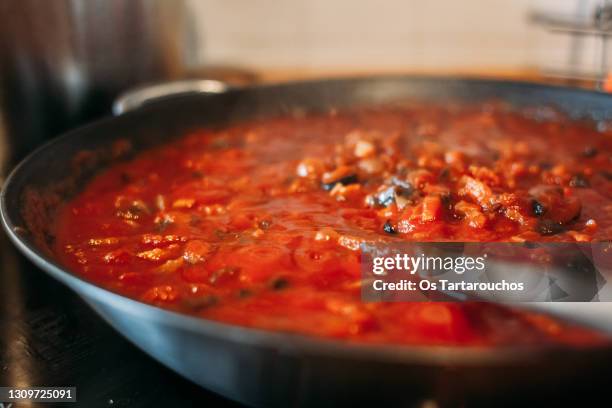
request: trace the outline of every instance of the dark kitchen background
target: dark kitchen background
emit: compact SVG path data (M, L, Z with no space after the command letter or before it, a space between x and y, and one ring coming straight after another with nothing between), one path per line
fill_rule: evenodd
M456 74L560 82L594 88L608 88L607 37L612 30L612 13L606 2L573 0L471 0L458 2L314 0L172 0L3 0L0 7L0 183L14 163L46 140L95 119L111 114L112 103L121 92L141 85L186 78L216 79L235 85L314 77L382 73ZM67 289L30 264L12 248L4 234L0 232L0 386L77 386L79 405L116 407L161 405L235 406L231 402L204 390L164 368L123 339ZM436 407L436 401L424 401L423 406Z

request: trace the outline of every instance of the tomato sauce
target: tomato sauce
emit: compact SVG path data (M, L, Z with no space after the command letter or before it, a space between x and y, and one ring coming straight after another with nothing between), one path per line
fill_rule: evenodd
M588 344L600 338L595 334L543 316L486 303L363 303L360 298L360 243L364 241L588 241L610 239L612 232L612 132L588 123L573 122L546 107L515 112L499 104L463 105L393 106L255 120L217 129L204 129L115 165L97 175L82 192L63 207L57 221L55 251L61 262L74 272L102 286L159 307L249 327L371 343L474 346L557 343Z

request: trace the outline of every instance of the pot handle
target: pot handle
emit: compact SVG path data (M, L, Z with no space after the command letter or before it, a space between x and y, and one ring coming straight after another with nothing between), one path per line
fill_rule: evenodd
M201 79L188 79L184 80L170 81L134 88L129 90L119 95L115 100L112 107L113 114L117 116L141 107L150 103L171 97L197 93L206 93L215 94L225 92L233 88L227 83L219 80Z

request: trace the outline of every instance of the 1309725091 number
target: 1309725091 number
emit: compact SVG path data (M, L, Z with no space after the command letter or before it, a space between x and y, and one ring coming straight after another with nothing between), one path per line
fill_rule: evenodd
M29 401L34 402L76 402L76 387L29 387L25 388L13 387L0 387L0 401L7 402Z

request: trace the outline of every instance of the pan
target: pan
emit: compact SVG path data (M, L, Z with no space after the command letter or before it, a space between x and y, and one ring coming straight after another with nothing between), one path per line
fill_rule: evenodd
M73 274L58 263L49 249L54 234L47 229L59 205L78 191L94 174L112 163L127 158L111 150L114 141L128 139L135 153L179 137L196 128L225 126L243 120L368 105L410 101L473 103L479 101L500 100L517 107L552 106L575 118L603 122L612 118L612 97L602 93L524 83L469 79L389 76L367 78L323 80L227 90L217 94L187 92L172 98L161 98L116 117L104 119L61 136L38 149L17 166L6 180L0 198L2 223L13 243L37 266L72 289L120 334L161 363L201 386L232 399L253 406L324 406L382 404L405 406L485 405L495 400L497 405L529 401L547 401L550 397L575 398L597 389L612 374L610 349L604 346L579 349L557 346L532 346L492 348L414 347L383 345L364 345L240 327L188 316L165 310L130 299L97 286ZM35 223L25 215L35 212Z

